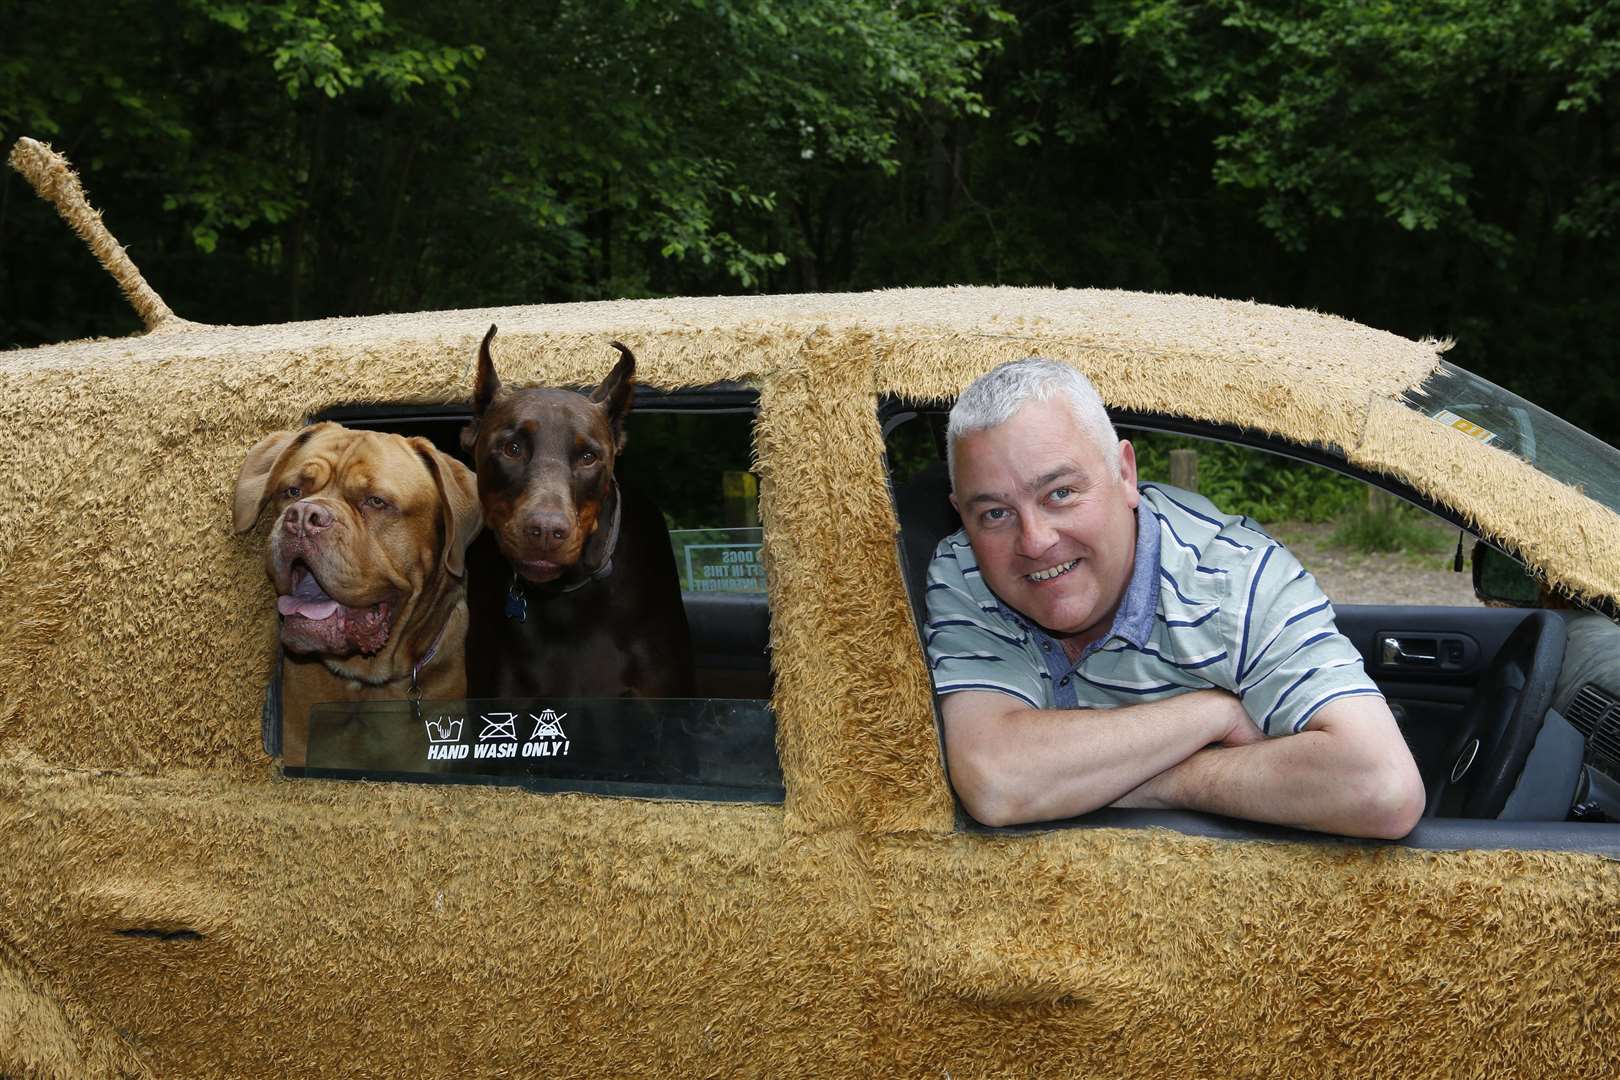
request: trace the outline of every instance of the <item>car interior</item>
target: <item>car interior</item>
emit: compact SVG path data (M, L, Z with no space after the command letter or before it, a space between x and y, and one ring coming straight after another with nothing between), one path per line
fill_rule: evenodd
M1521 565L1486 544L1474 545L1474 586L1495 598L1472 608L1405 604L1393 595L1387 604L1334 604L1338 627L1360 651L1368 672L1386 696L1419 765L1427 793L1425 819L1403 844L1435 848L1514 847L1620 852L1620 637L1620 627L1607 612L1508 605L1503 596L1533 602L1540 593ZM889 400L881 408L891 487L900 527L899 556L919 629L927 618L922 599L927 564L938 541L961 526L950 503L944 451L945 408ZM1456 516L1387 478L1362 473L1325 448L1286 445L1255 431L1191 422L1183 418L1115 412L1115 424L1127 438L1137 429L1236 443L1320 465L1371 483L1461 527ZM1274 838L1305 833L1200 814L1108 808L1065 822L1018 828L1069 826L1166 826L1204 835ZM958 805L959 823L964 829L985 830Z
M1469 608L1402 604L1335 604L1338 628L1354 643L1395 714L1425 780L1426 818L1402 844L1434 848L1513 847L1620 853L1620 626L1605 612L1534 607L1539 592L1514 560L1485 544L1474 545L1474 582L1521 605L1497 601ZM745 744L749 768L779 777L770 730L769 615L765 593L683 589L701 698L755 703L745 716L731 709L725 722L735 726L732 763ZM948 500L943 438L946 409L887 400L879 407L899 528L897 554L919 628L926 617L921 598L927 563L937 542L961 525ZM722 386L668 393L639 387L620 479L656 493L668 464L652 453L635 454L637 428L672 416L728 418L747 427L757 406L757 393L745 387ZM581 790L702 797L703 768L694 763L693 744L719 738L714 724L686 717L658 737L669 749L664 764L644 754L616 787L568 777L524 781L536 790ZM1385 478L1362 473L1328 450L1279 443L1258 432L1157 415L1115 413L1116 426L1231 442L1314 463L1374 484L1460 527L1448 511ZM1271 839L1309 836L1294 830L1184 812L1104 809L1070 821L988 830L958 807L959 827L975 831L1021 831L1054 827L1157 826L1210 836ZM465 406L364 406L331 409L312 419L424 437L457 455ZM265 747L274 754L280 718L267 708ZM357 769L324 771L324 776L377 775Z
M683 589L683 599L693 640L699 697L769 699L771 687L768 610L763 592L696 591ZM638 436L648 427L670 416L698 416L750 426L758 396L744 387L713 387L686 391L662 392L638 386L628 428L628 447L617 469L621 481L655 495L666 482L659 472L666 465L644 449ZM426 437L443 451L465 461L459 434L472 415L466 406L417 406L349 406L325 411L311 421L332 420L347 426Z
M568 707L610 722L570 725L570 733L586 752L505 769L502 763L452 762L422 766L389 731L421 726L398 724L405 701L312 708L312 740L308 767L286 767L286 775L323 778L502 784L538 791L576 791L642 797L781 802L784 796L775 743L767 600L760 577L757 589L708 590L701 581L683 583L682 596L693 648L696 697L677 702L619 699L569 703ZM683 487L709 493L697 501L717 502L722 479L716 463L728 469L748 470L757 391L737 385L664 392L637 386L634 408L627 422L628 445L616 468L620 482L640 490L668 513ZM329 409L310 419L336 421L349 427L425 437L438 448L465 461L459 436L471 416L468 406L364 405ZM274 675L267 693L264 726L265 751L275 757L281 746L279 700ZM471 712L520 705L514 702L469 702ZM717 509L701 525L723 526Z

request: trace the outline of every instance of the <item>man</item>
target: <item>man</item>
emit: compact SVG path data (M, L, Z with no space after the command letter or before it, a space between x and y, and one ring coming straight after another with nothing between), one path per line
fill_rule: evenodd
M947 434L953 501L965 528L942 541L929 568L927 651L941 705L952 782L970 814L989 825L1067 818L1105 805L1190 809L1357 836L1397 838L1411 830L1425 806L1421 779L1394 719L1355 650L1334 626L1331 605L1293 556L1245 518L1223 516L1206 499L1162 485L1138 484L1133 447L1118 438L1091 383L1068 365L1034 358L1002 365L970 385L951 412Z

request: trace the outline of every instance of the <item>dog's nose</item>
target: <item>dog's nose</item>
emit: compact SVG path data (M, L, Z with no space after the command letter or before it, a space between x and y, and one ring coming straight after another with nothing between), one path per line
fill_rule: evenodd
M330 510L317 504L306 501L301 501L288 507L283 515L282 523L284 529L295 535L308 535L325 530L333 525L334 517Z
M538 512L529 516L524 525L526 534L533 538L559 541L568 537L570 522L565 514L553 512Z

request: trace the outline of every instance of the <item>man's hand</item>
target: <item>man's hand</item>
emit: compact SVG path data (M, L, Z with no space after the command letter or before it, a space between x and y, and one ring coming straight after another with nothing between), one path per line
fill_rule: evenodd
M1371 696L1347 697L1323 706L1299 735L1265 738L1231 693L1209 689L1127 708L1035 711L997 693L959 692L941 699L952 782L971 816L989 826L1068 818L1104 806L1190 809L1347 835L1398 838L1411 830L1424 810L1424 790L1411 755L1382 698Z
M945 741L953 785L972 817L990 826L1066 818L1112 803L1211 744L1244 745L1261 736L1235 696L1225 691L1207 689L1123 709L1035 710L1002 693L966 691L949 694L942 699Z
M1346 835L1395 839L1411 831L1423 813L1426 795L1413 759L1382 697L1368 695L1338 699L1319 710L1300 734L1272 739L1261 736L1250 720L1238 726L1215 747L1205 748L1118 799L1119 806L1192 809Z

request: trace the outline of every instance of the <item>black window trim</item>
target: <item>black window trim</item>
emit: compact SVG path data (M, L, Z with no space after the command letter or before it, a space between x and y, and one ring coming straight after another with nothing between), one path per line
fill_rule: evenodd
M668 390L637 383L634 388L633 411L650 413L757 414L759 401L758 388L737 382L721 382L700 387ZM444 403L353 403L331 406L310 416L308 423L327 421L342 423L355 421L403 423L442 423L447 420L471 420L472 412L470 402Z

